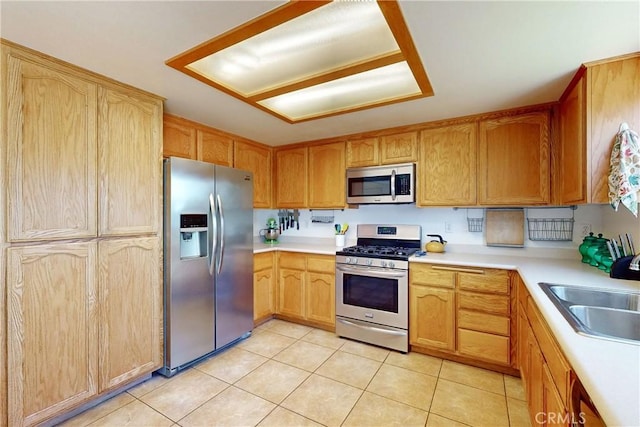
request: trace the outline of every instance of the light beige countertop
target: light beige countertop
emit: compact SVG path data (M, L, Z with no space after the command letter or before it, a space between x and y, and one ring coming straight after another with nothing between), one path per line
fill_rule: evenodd
M423 257L412 256L410 262L432 263L514 270L518 271L561 348L607 425L612 426L640 426L640 345L622 343L580 335L575 332L539 286L538 281L590 287L640 291L640 281L612 279L604 272L580 262L580 254L576 251L548 249L539 250L521 249L503 249L460 245L442 254L429 253ZM269 245L256 241L254 245L254 253L278 250L332 255L341 248L335 247L333 239L313 239L313 241L295 240Z

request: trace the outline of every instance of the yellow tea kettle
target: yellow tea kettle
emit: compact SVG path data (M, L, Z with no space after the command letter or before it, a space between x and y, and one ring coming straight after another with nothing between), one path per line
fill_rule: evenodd
M427 252L438 253L443 253L445 250L446 241L444 241L440 235L427 235L427 237L435 237L439 239L437 240L432 240L425 245L425 249Z

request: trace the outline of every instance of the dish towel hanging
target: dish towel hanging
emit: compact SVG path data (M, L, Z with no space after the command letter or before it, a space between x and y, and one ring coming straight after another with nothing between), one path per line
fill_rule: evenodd
M622 123L616 138L610 158L610 167L608 180L609 186L609 202L616 212L620 203L626 206L637 218L638 210L638 200L640 188L640 139L637 133L630 129L627 123Z

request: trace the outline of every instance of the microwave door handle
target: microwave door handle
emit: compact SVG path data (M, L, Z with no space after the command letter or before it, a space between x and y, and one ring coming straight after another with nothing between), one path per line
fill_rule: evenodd
M391 199L394 200L396 199L395 186L396 176L396 172L394 168L391 173Z

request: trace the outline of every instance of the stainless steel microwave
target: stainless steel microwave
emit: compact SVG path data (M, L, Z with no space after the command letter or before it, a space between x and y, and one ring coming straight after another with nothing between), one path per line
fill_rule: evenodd
M366 167L360 168L349 168L346 173L347 189L347 204L378 204L411 203L415 202L415 164L411 163L402 164Z

